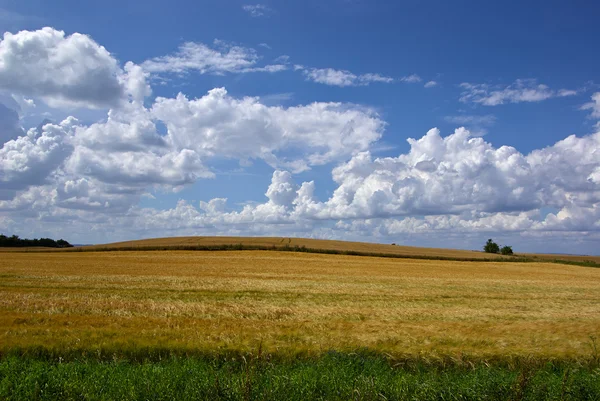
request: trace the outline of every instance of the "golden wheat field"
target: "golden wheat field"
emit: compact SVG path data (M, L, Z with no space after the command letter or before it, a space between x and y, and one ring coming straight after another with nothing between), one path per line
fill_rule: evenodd
M235 350L246 351L258 348L275 353L320 353L330 349L349 350L365 347L378 351L404 355L438 355L570 357L584 357L591 352L592 338L600 335L600 269L544 263L468 262L381 258L268 251L157 251L115 252L4 252L0 259L0 351L38 346L60 349L92 350L155 347L195 351Z

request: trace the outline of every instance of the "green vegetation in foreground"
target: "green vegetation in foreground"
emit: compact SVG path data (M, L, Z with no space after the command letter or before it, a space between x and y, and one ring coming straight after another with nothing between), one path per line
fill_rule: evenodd
M406 259L438 260L451 261L482 262L501 262L524 263L541 262L563 264L600 268L600 264L593 261L576 261L559 259L559 258L552 260L518 256L514 256L503 258L498 257L486 258L469 258L423 255L411 255L345 250L310 248L303 246L293 246L287 245L281 246L247 245L239 244L201 245L180 245L125 247L113 247L109 246L103 247L81 247L66 249L63 251L76 252L102 252L125 251L235 251L252 250L294 252L300 252L322 254L376 257Z
M274 400L489 400L600 400L600 368L576 363L515 364L492 366L481 364L456 363L450 366L414 361L398 362L380 355L365 353L342 353L330 352L318 357L294 359L272 359L268 357L228 356L178 358L172 357L158 361L137 362L129 360L104 361L94 357L85 357L69 361L21 356L6 356L0 359L0 400Z

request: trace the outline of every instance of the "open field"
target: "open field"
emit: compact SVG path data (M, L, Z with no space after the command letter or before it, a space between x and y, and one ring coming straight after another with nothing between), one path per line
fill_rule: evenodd
M269 251L129 251L97 252L3 252L0 261L0 400L164 400L168 399L295 400L319 399L406 400L473 399L501 400L600 399L600 269L551 263L474 262L384 258Z
M162 251L129 252L42 253L4 253L0 261L0 351L40 346L48 349L94 351L101 349L124 352L150 348L197 352L261 350L281 354L319 354L330 349L351 350L363 347L395 355L440 357L445 356L496 359L518 356L549 358L585 358L591 355L591 336L600 336L600 269L542 263L481 263L377 258L266 251L209 252Z

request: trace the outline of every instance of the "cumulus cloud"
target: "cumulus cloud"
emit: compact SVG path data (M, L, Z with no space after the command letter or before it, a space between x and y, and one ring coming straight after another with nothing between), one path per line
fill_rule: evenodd
M560 208L570 205L576 198L587 204L597 203L600 189L594 181L595 173L600 165L596 154L585 149L600 149L600 133L580 138L571 136L553 146L524 155L512 147L504 146L496 149L481 138L473 138L467 130L459 129L452 135L442 138L438 130L434 129L418 140L410 139L411 151L396 158L372 159L369 153L362 153L333 170L333 178L339 185L331 199L327 201L321 215L335 218L457 214L473 210L489 213L535 210L545 206Z
M391 158L374 158L366 151L333 169L333 178L337 186L331 198L321 201L316 198L314 181L298 184L288 171L276 170L266 191L264 203L250 203L238 210L227 207L227 198L217 198L194 205L182 199L174 208L163 210L136 207L126 201L131 197L120 198L98 189L101 184L89 178L65 181L57 187L47 186L30 188L11 201L0 201L0 210L17 210L10 217L28 218L40 224L49 219L71 218L79 222L90 219L100 232L108 230L122 238L144 235L272 235L371 240L389 242L431 241L431 245L480 247L481 237L519 238L519 249L523 242L554 244L557 251L567 236L575 239L564 252L589 249L600 239L600 161L594 151L600 148L600 133L582 137L571 136L553 145L525 155L510 147L495 147L461 128L445 138L435 128L421 138L409 140L410 151ZM98 222L96 212L122 206L121 212ZM542 208L550 208L554 212L541 214Z
M15 190L45 183L48 177L73 151L68 138L72 136L77 123L76 119L71 117L58 124L47 124L42 127L41 133L36 129L29 130L27 134L16 139L6 142L0 150L0 188Z
M298 172L314 166L329 163L366 149L382 135L384 124L373 110L339 103L313 103L308 105L285 108L264 106L257 97L236 98L229 96L224 88L210 90L203 98L191 100L181 93L175 98L157 98L151 112L153 117L162 121L167 127L169 140L175 149L191 149L204 156L217 156L240 159L256 158L261 159L275 167L286 167ZM277 153L284 150L293 150L302 155L300 159L284 158Z
M174 99L158 98L151 108L146 108L142 101L149 90L145 82L145 72L133 65L126 65L124 77L130 95L129 102L108 112L106 120L86 125L71 117L58 124L50 123L17 134L0 148L0 210L17 210L24 216L83 219L83 213L115 214L128 212L150 190L175 190L201 179L215 177L209 166L213 158L230 158L246 164L249 159L259 158L274 166L279 166L294 171L301 171L316 165L342 160L358 151L366 149L381 136L384 124L374 111L357 106L334 103L317 103L287 108L263 105L259 98L233 98L223 89L215 89L200 99L188 100L183 94ZM267 192L271 203L256 210L248 210L238 219L247 220L259 216L275 215L289 207L297 188L285 189L292 175L285 171ZM157 123L166 125L166 132L158 133ZM97 219L96 215L85 215L85 219ZM12 113L10 122L14 123L17 117Z
M332 170L337 187L332 196L323 202L315 198L315 182L296 183L290 173L279 170L275 171L265 195L267 199L265 203L245 205L241 211L226 211L226 199L220 198L201 203L199 210L184 201L169 211L143 211L144 217L158 225L179 222L189 228L201 229L209 226L221 230L229 229L247 232L249 225L262 227L269 233L293 230L301 231L327 227L326 232L346 238L353 233L378 238L389 238L401 234L472 233L509 232L533 235L548 233L589 232L600 232L600 160L595 153L586 150L600 148L600 133L579 138L571 136L549 147L525 155L510 147L495 148L481 138L474 138L463 128L443 138L437 129L432 129L422 138L409 140L410 151L397 157L373 159L368 152L361 153ZM541 216L541 208L553 208L556 212Z
M87 148L78 148L70 159L67 167L75 172L82 173L86 176L95 178L102 182L129 185L147 186L161 184L172 186L178 186L193 183L200 177L209 178L215 176L203 164L199 155L191 150L185 149L178 152L169 152L163 155L150 152L134 152L104 153L96 152Z
M65 162L64 171L74 177L90 177L107 184L114 183L139 188L155 185L179 186L192 183L201 178L210 178L214 176L204 164L199 153L184 147L175 149L158 133L152 114L141 103L133 102L124 108L109 111L107 120L87 126L76 127L76 133L71 140L74 147L73 153Z
M439 82L431 80L433 81L429 81L424 84L424 87L427 88L432 88L439 85L438 84L438 83Z
M465 83L459 84L463 91L459 100L464 103L472 102L488 106L495 106L507 103L538 102L555 97L574 96L578 91L563 89L557 91L550 89L547 85L539 84L533 79L518 79L511 85L504 87L485 84L479 84Z
M115 58L103 47L99 45L88 36L77 33L67 36L64 32L47 27L36 31L22 31L15 34L7 32L0 42L0 88L21 95L41 98L51 106L78 106L100 108L115 106L125 97L125 89L119 79L121 71Z
M600 146L600 133L581 137L571 136L550 146L524 155L508 145L497 148L461 128L444 138L435 128L421 138L409 140L410 150L395 157L373 158L368 151L359 153L332 170L332 177L337 186L330 199L320 200L315 196L316 182L297 183L290 171L276 170L265 193L265 203L249 203L240 210L230 209L225 198L217 198L194 205L182 200L172 210L138 209L135 204L146 187L163 183L182 184L196 180L184 174L204 168L202 164L196 165L196 150L178 152L167 143L148 145L156 148L155 154L123 148L113 158L102 152L69 158L63 173L50 183L46 180L19 192L15 198L0 200L0 210L18 212L22 218L37 219L75 219L79 221L94 220L99 230L106 230L110 227L134 227L141 232L206 233L261 235L297 235L352 239L369 238L385 241L405 235L421 235L430 239L458 234L477 239L477 233L517 233L528 236L580 233L580 237L593 242L600 232L600 160L596 153ZM76 151L91 152L78 138L72 122L53 127L45 127L46 136L61 130L68 132L57 136L72 138ZM96 222L99 212L112 214L106 221ZM544 208L556 211L543 215L539 212ZM128 142L135 142L136 135L130 134ZM78 165L77 159L92 161ZM142 134L137 140L144 144L145 138ZM122 235L134 235L130 230Z
M181 74L193 71L204 74L222 75L226 73L277 72L287 69L285 64L274 64L260 67L256 65L260 58L256 50L240 46L233 45L219 40L215 40L212 48L202 43L188 42L181 45L176 54L153 58L142 63L143 70L152 73L172 73Z
M314 82L332 86L346 87L347 86L365 86L371 83L390 83L395 82L393 78L374 73L370 73L358 75L345 70L338 70L330 68L321 69L313 68L307 68L299 65L295 66L295 70L301 70L306 78L306 79Z
M142 67L130 62L126 62L124 69L124 73L120 77L120 81L124 86L125 90L128 95L130 100L134 102L143 103L144 99L152 94L151 88L147 81L149 74L142 69Z

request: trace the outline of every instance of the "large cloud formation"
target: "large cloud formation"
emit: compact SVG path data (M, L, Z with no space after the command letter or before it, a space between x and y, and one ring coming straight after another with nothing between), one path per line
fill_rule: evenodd
M209 49L184 49L172 57L154 59L140 66L129 62L122 66L104 49L87 36L48 29L6 35L0 45L0 89L16 96L33 96L51 104L68 104L93 108L109 108L104 120L88 125L71 116L59 122L48 122L26 131L19 126L18 114L0 108L0 139L0 232L23 232L23 227L30 227L32 235L82 236L101 240L160 235L209 234L290 235L383 240L421 235L421 239L463 237L484 232L509 233L529 238L540 236L571 237L581 241L600 240L600 132L581 137L570 136L551 146L524 154L509 146L496 147L462 127L446 137L434 128L418 139L409 139L410 150L395 157L377 158L372 155L373 146L384 135L385 123L375 110L359 105L335 102L318 102L290 107L269 106L256 97L233 97L223 88L216 88L195 99L184 95L148 99L152 92L148 82L149 73L178 72L194 69L210 74L256 68L252 53L236 56L234 48L216 53ZM223 196L195 204L181 199L173 209L141 208L140 201L162 191L173 191L215 176L215 164L225 159L246 167L256 160L271 166L274 172L263 202L234 207ZM319 182L296 182L296 174L319 166L331 168L334 190L325 200L316 196ZM582 108L591 110L591 118L598 118L598 95ZM194 58L199 53L215 56L215 62L204 65ZM44 61L20 70L15 67L34 56ZM477 99L485 99L492 93L485 89ZM71 79L65 81L65 71L72 69Z
M228 158L246 165L253 159L259 159L274 166L301 172L314 166L344 159L366 149L382 135L384 123L373 110L349 104L335 103L318 103L287 108L265 106L257 97L236 98L229 96L224 88L218 88L197 99L189 99L181 93L175 98L157 98L147 107L145 102L152 91L147 81L150 72L164 71L164 61L172 67L182 61L184 69L195 68L193 53L199 57L197 48L177 57L155 59L141 66L128 62L121 68L111 54L87 36L79 34L67 35L50 27L39 30L5 34L0 46L0 89L13 97L33 96L55 106L98 108L110 107L104 120L86 126L72 116L58 123L46 122L25 132L19 125L19 115L12 109L1 106L2 146L0 150L0 213L10 213L11 219L3 218L2 222L15 222L16 218L62 220L77 222L94 221L101 215L131 215L140 199L151 191L177 190L198 180L215 177L210 165L212 159ZM231 67L232 71L249 71L256 60L251 57L247 64ZM215 66L241 50L229 47L229 53L213 62ZM215 67L214 73L231 69ZM159 132L159 124L166 128L166 132ZM29 56L37 62L26 63Z
M295 183L291 174L285 171L275 171L266 195L269 202L252 206L246 206L243 211L219 214L223 222L255 222L253 215L269 215L271 220L290 223L301 220L357 220L391 218L414 216L432 216L434 221L450 223L453 217L488 221L492 225L503 224L502 229L553 227L557 229L594 230L600 228L598 220L586 218L598 214L600 198L600 156L600 132L580 138L571 136L549 147L523 155L513 148L505 146L496 149L479 137L471 137L468 131L462 128L443 138L435 128L418 140L410 139L411 151L394 158L372 158L368 152L362 152L333 169L333 179L338 185L330 199L319 203L314 196L315 182ZM555 214L549 214L545 221L534 222L531 218L543 207L560 210ZM514 224L525 217L529 218L529 225ZM559 219L566 223L564 228L557 225Z
M123 192L131 194L130 205L134 205L144 193L153 187L174 188L193 183L201 178L211 178L215 176L207 165L214 157L238 160L261 159L274 166L284 166L295 171L304 171L312 166L340 160L367 148L382 135L383 123L372 110L336 103L315 103L310 105L287 108L265 106L256 98L236 99L228 96L225 89L216 89L199 99L189 100L182 95L172 99L158 98L152 108L146 109L140 102L132 101L122 108L109 110L106 121L84 126L72 117L58 124L46 124L4 144L0 151L0 189L5 199L16 196L15 190L24 190L23 194L30 196L26 190L32 187L47 184L60 188L85 186L86 205L101 201L88 198L95 194L108 206L107 199L114 195L121 200ZM294 159L279 156L278 151L300 149L299 156ZM167 134L158 134L156 122L162 122L167 128ZM65 189L58 195L70 193Z
M340 103L316 103L288 108L264 106L258 98L248 97L237 99L229 96L224 88L216 88L201 98L190 100L182 94L173 99L157 98L151 112L154 117L164 122L168 129L168 140L176 148L189 148L202 155L227 157L236 159L251 158L262 159L274 166L286 166L295 171L303 171L313 166L335 161L367 148L381 137L384 124L373 110ZM284 149L301 151L302 159L283 159L277 156L277 152Z

